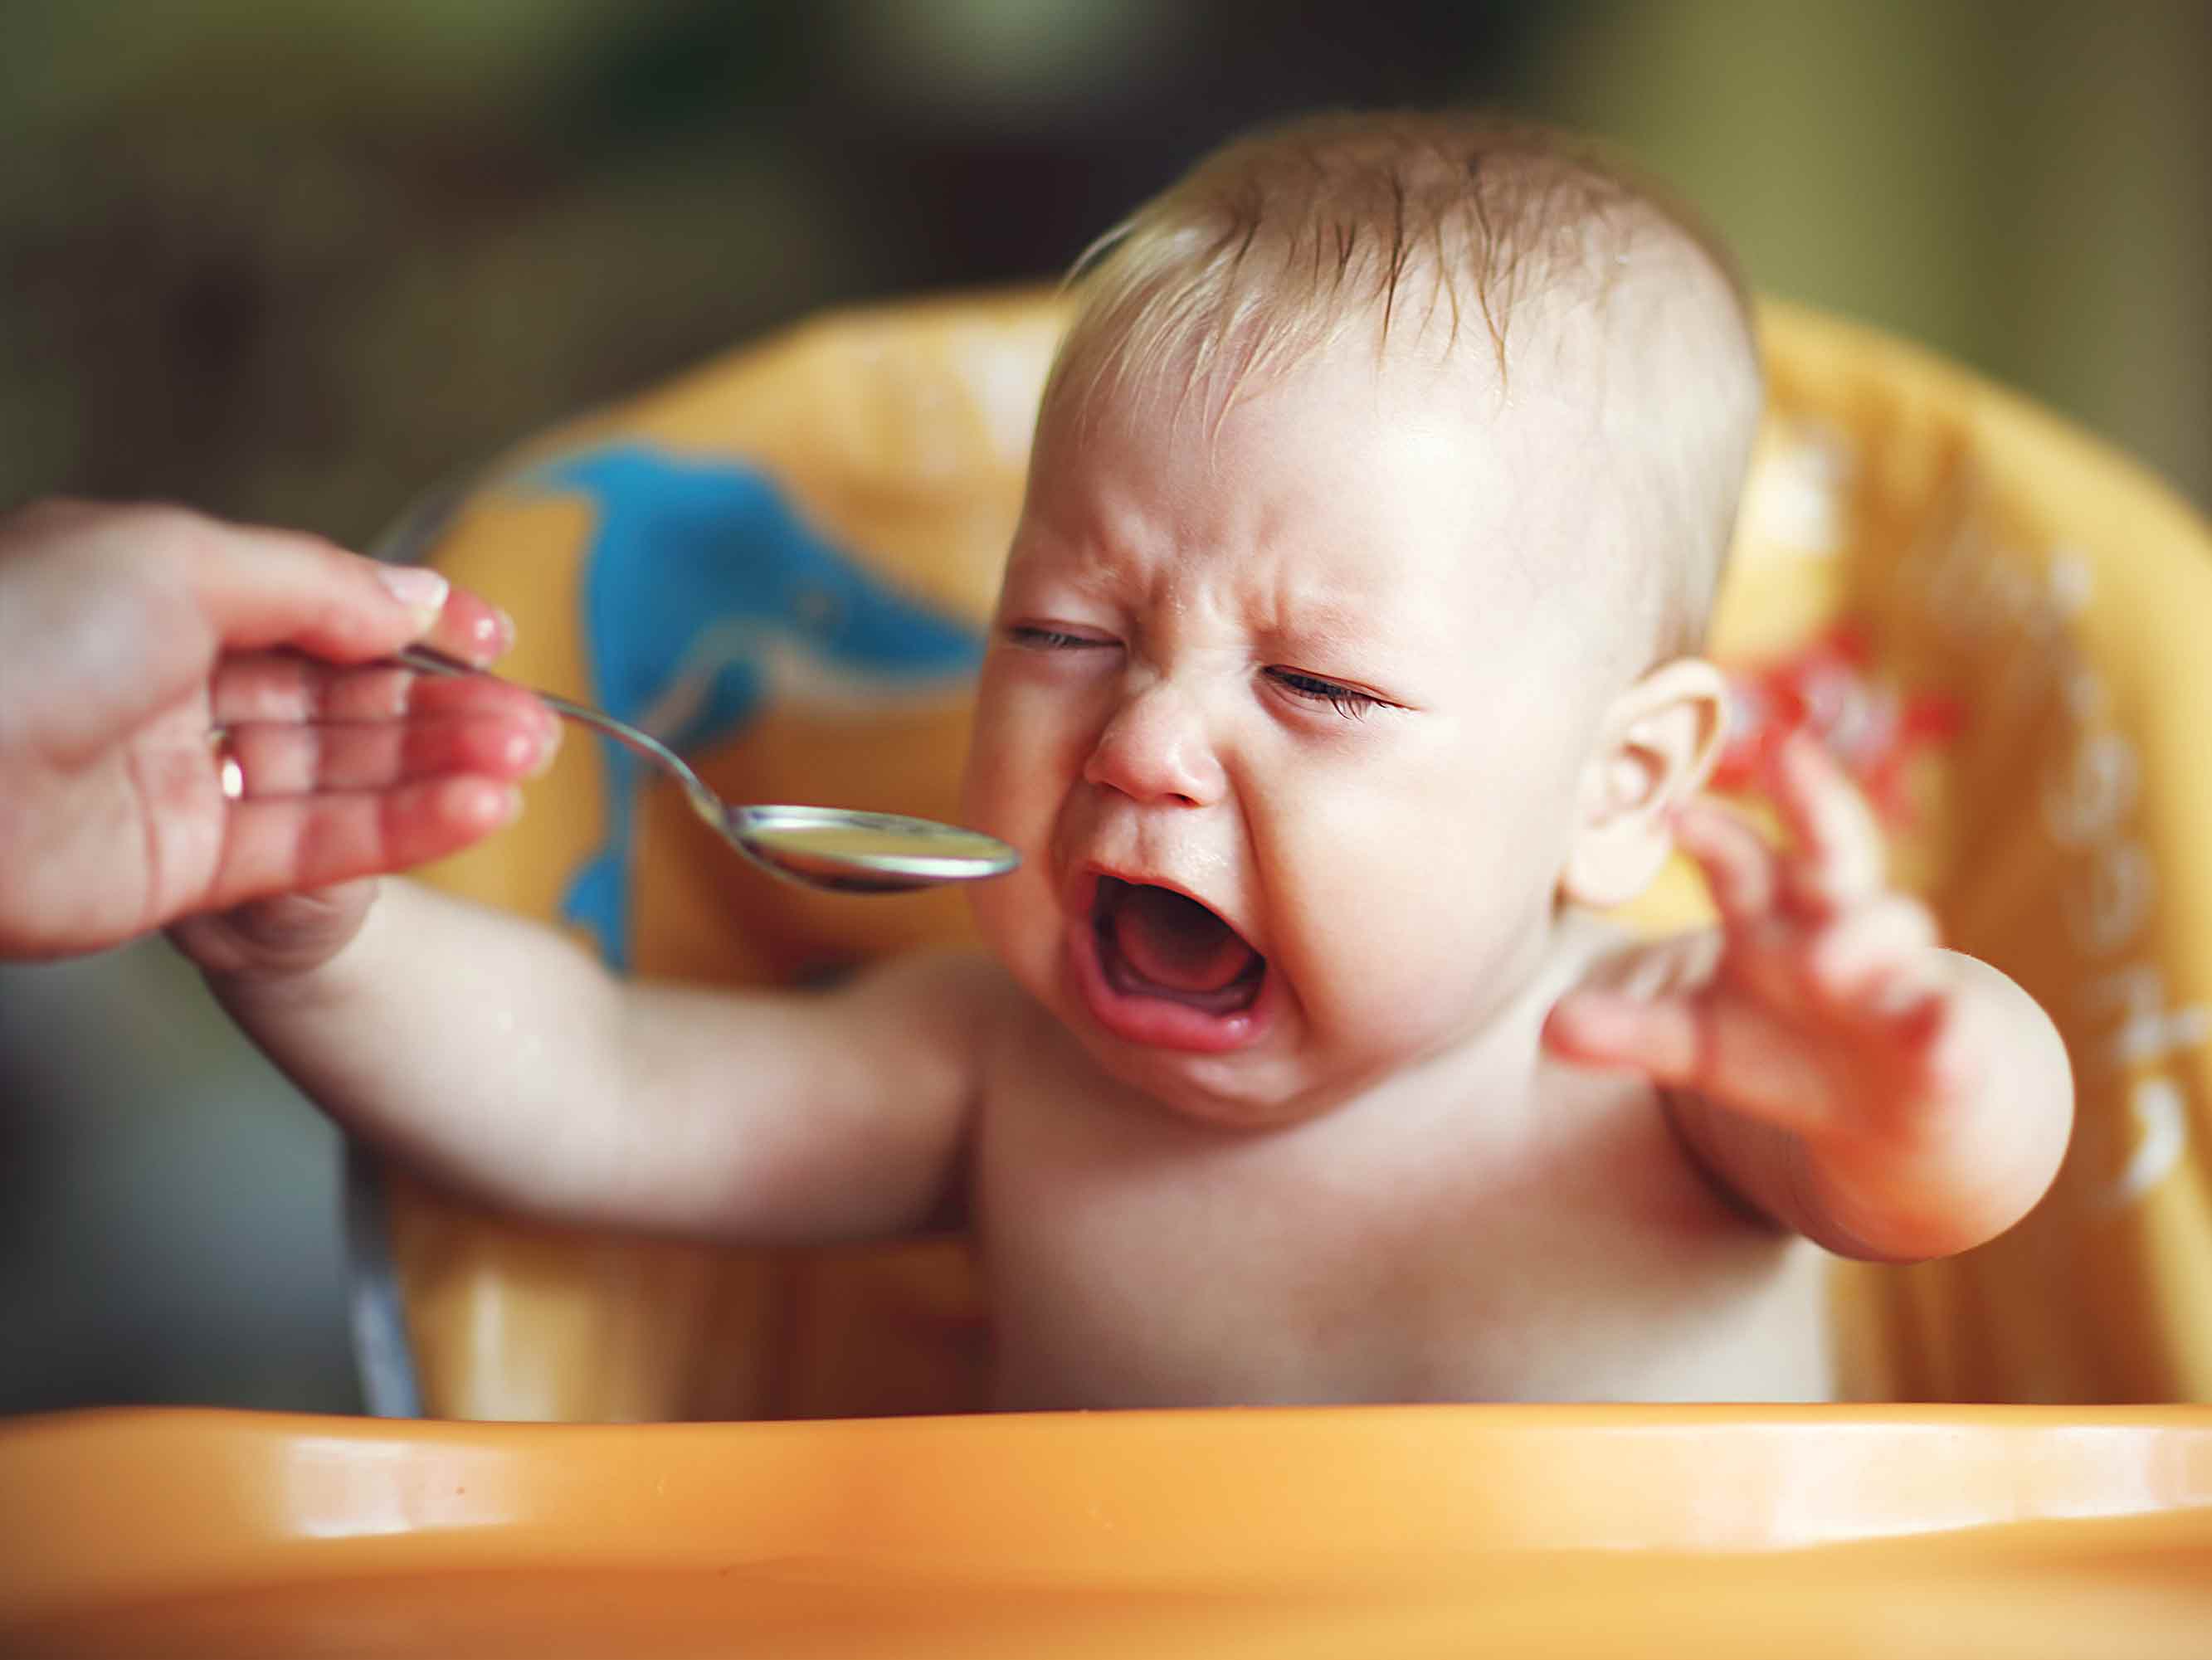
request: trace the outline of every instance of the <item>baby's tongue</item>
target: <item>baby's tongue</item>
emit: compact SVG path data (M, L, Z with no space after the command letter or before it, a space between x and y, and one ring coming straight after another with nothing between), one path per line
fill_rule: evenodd
M1206 907L1165 888L1133 885L1121 894L1114 915L1115 939L1123 958L1145 979L1167 989L1202 994L1224 988L1244 972L1255 953L1231 927Z

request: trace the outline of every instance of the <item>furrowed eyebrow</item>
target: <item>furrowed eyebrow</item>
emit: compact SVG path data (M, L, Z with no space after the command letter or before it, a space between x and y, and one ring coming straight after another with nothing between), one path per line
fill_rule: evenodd
M1031 532L1036 538L1028 556L1017 556L1016 567L1048 568L1053 581L1073 587L1085 597L1108 599L1120 593L1126 585L1126 574L1118 570L1085 539L1071 538L1048 525Z
M1277 606L1271 633L1286 642L1318 646L1369 643L1379 637L1376 620L1369 608L1328 599L1310 599L1287 601Z
M1079 556L1066 562L1057 574L1060 579L1085 596L1102 599L1117 597L1126 589L1127 583L1127 573L1118 572L1105 562L1095 557Z

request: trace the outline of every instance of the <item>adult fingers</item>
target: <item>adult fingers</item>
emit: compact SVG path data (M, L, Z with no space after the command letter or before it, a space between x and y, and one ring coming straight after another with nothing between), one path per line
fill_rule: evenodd
M496 714L463 714L440 717L340 723L268 723L229 727L225 736L228 757L237 766L236 795L242 800L385 789L411 781L463 773L510 781L529 776L550 759L557 742L557 728L549 715L532 714L520 720Z
M380 664L351 667L331 666L286 650L249 654L226 659L217 668L210 690L210 715L220 725L265 721L354 721L402 719L410 714L502 714L525 721L546 713L536 698L522 689L489 677L420 675L401 666Z
M511 628L502 613L429 568L386 564L347 550L317 535L288 529L229 524L179 508L139 507L89 510L107 515L88 522L104 538L126 543L141 562L173 564L219 648L235 652L285 644L334 663L363 663L425 638L471 663L489 663L511 643Z
M512 786L491 778L459 775L404 784L394 789L242 800L231 808L222 854L204 908L220 909L276 893L297 891L411 868L459 850L505 825L520 811L520 794Z

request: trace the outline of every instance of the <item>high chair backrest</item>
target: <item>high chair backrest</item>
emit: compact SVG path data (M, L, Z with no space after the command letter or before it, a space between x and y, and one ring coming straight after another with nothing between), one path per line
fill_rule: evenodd
M1958 1260L1905 1269L1838 1268L1836 1306L1849 1393L1873 1398L2075 1401L2212 1399L2212 781L2197 764L2212 727L2212 537L2185 506L2123 459L2016 399L1895 341L1802 310L1772 305L1762 315L1771 396L1712 644L1737 687L1735 734L1717 786L1741 793L1759 745L1807 723L1847 761L1885 816L1899 878L1930 897L1954 945L1996 963L2044 1002L2067 1036L2081 1097L2075 1142L2052 1197L2008 1237ZM514 677L606 706L676 742L732 800L815 801L954 818L970 673L1020 496L1033 407L1063 313L1054 296L1022 291L835 313L712 363L665 388L533 441L418 528L417 545L517 617ZM386 1171L386 1214L425 1409L434 1415L578 1419L823 1415L953 1409L974 1402L988 1339L960 1240L816 1253L743 1252L577 1236L488 1216ZM626 972L734 982L803 982L922 941L968 936L960 896L847 899L799 892L746 869L617 751L570 743L514 830L429 873L438 885L568 928ZM1640 927L1678 926L1705 915L1694 877L1679 865L1630 914Z

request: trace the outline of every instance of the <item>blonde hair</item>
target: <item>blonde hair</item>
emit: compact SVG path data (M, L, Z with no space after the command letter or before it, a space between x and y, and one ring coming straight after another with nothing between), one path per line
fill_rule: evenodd
M1591 394L1607 404L1608 430L1631 430L1656 467L1628 514L1680 548L1674 560L1634 562L1633 583L1656 606L1658 655L1671 654L1700 637L1729 538L1761 394L1747 288L1726 246L1672 193L1588 141L1536 124L1473 113L1316 116L1232 140L1094 243L1069 273L1076 312L1048 379L1042 410L1091 409L1107 394L1165 395L1177 416L1195 401L1218 423L1253 387L1358 329L1372 331L1377 354L1432 352L1443 362L1477 351L1504 397L1534 345L1520 325L1542 313L1553 335L1563 325L1633 336L1641 356L1657 358L1639 375L1602 366ZM1631 278L1653 272L1630 317L1607 317Z

